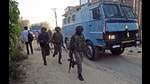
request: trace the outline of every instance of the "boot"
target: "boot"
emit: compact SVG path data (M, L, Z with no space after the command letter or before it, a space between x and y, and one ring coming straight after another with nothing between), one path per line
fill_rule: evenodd
M44 62L44 65L47 65L47 62Z
M81 72L80 74L79 72L78 77L80 81L84 81L84 77L83 79Z
M60 54L59 56L58 63L61 64L62 64L61 60L62 56Z
M61 60L59 60L58 63L61 64L62 64Z
M44 59L44 65L47 65L47 63Z

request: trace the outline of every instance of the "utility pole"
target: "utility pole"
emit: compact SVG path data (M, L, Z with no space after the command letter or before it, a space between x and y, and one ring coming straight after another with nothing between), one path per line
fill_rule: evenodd
M53 12L54 10L55 16L56 26L58 26L57 23L57 19L56 8L52 8Z

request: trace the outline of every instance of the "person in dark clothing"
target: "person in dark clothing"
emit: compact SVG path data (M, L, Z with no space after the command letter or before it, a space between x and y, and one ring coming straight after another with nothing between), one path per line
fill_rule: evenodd
M61 33L60 32L61 28L60 30L60 27L55 27L55 29L56 33L55 31L52 37L52 42L54 46L54 52L53 56L54 58L56 54L57 55L59 53L58 63L61 64L63 63L61 62L62 56L62 48L61 48L63 44L63 37Z
M22 43L25 43L27 52L27 55L29 55L29 45L30 47L31 53L33 54L32 40L31 43L28 38L28 33L31 33L32 34L28 29L27 25L26 27L25 25L24 30L21 34L22 36L21 35Z
M44 63L44 65L47 65L46 56L48 56L50 54L49 47L50 49L49 44L49 36L47 31L46 33L47 30L44 26L41 30L41 32L38 37L38 41L40 45L41 49L42 56Z

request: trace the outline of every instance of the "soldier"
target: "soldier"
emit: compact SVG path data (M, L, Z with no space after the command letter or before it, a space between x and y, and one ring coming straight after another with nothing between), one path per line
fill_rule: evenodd
M41 32L38 37L38 41L40 44L42 56L44 63L44 65L47 65L46 59L46 55L47 56L50 54L49 49L49 36L47 32L45 31L47 30L44 26L41 30Z
M76 33L71 37L70 46L70 52L71 50L74 54L76 60L77 66L77 71L79 80L83 81L85 79L83 78L81 72L82 74L82 65L83 57L83 53L85 49L85 39L83 33L82 35L83 29L83 27L81 26L77 26L76 29Z
M60 27L55 27L55 29L56 33L55 31L52 37L52 42L54 46L54 52L53 56L54 58L56 54L57 55L59 52L58 63L61 64L62 64L61 60L62 56L62 50L61 46L63 45L63 37L61 33L60 32L61 28L60 30Z

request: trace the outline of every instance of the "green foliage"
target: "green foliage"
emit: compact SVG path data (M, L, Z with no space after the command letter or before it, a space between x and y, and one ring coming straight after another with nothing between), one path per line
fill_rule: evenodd
M18 8L18 2L17 2L14 0L9 0L9 54L13 53L14 47L15 49L16 39L20 37L20 33L21 31L20 27L19 16L20 12Z
M21 61L25 59L27 59L27 55L23 55L23 53L21 53L19 49L16 49L12 54L10 57L10 60L13 62L17 62Z
M14 79L18 79L20 75L21 74L23 73L23 69L20 68L19 66L20 66L19 62L27 58L27 56L25 56L21 53L21 49L18 47L22 45L20 44L19 43L22 29L21 28L21 24L19 20L20 10L19 12L18 6L18 2L17 2L14 0L9 0L9 84L11 84Z

